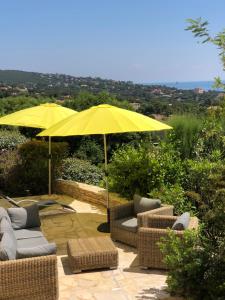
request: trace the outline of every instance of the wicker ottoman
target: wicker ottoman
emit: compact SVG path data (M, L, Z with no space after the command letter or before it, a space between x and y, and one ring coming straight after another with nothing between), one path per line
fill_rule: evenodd
M69 240L67 244L67 248L68 258L71 269L73 273L78 273L84 270L88 270L102 268L108 268L113 269L118 266L118 252L111 239L106 236L101 237L85 238L73 239Z

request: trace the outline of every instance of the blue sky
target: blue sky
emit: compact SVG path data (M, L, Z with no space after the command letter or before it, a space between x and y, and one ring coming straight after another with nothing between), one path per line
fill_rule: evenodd
M209 21L212 34L221 31L225 26L225 0L187 0L81 0L38 0L0 0L0 69L16 69L41 72L64 73L79 76L96 76L120 80L131 80L135 82L212 80L215 76L219 75L224 78L221 65L218 56L218 51L214 46L198 44L190 32L184 30L187 18L196 18L201 16Z

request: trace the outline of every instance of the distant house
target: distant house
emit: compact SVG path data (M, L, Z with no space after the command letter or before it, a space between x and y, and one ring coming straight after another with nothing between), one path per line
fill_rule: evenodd
M151 114L151 118L152 117L157 120L160 121L167 119L166 118L166 116L162 114Z
M153 94L163 95L161 94L163 94L162 90L158 88L154 89L150 92Z
M134 110L138 110L140 108L141 104L137 102L132 102L130 103Z
M204 89L200 88L195 88L194 91L194 93L198 94L202 94L206 91Z

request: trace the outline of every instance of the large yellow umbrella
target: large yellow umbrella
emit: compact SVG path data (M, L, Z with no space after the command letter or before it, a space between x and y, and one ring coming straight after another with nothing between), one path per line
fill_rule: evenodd
M65 119L54 125L48 129L38 134L40 136L66 136L83 135L102 134L104 138L105 167L106 175L107 203L108 219L109 221L109 196L108 191L107 168L107 157L106 134L116 133L131 132L156 131L164 130L168 129L172 129L172 127L151 118L135 112L123 109L113 106L105 104L100 105L92 107L88 109L71 116Z
M0 118L0 125L7 125L18 126L38 128L46 129L66 118L78 112L73 110L54 103L45 103L40 105L25 109L18 111ZM49 194L51 194L51 138L49 135Z

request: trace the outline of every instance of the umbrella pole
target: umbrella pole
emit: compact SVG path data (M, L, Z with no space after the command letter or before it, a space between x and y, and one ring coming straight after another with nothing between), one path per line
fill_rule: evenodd
M109 225L110 222L110 212L109 207L110 209L109 196L108 179L108 173L107 156L107 145L106 136L105 134L103 135L104 141L104 147L105 163L105 171L106 181L105 179L106 187L106 193L107 209L107 221Z
M49 173L48 180L49 178L48 190L49 197L51 194L51 138L49 135L49 156L48 161Z

